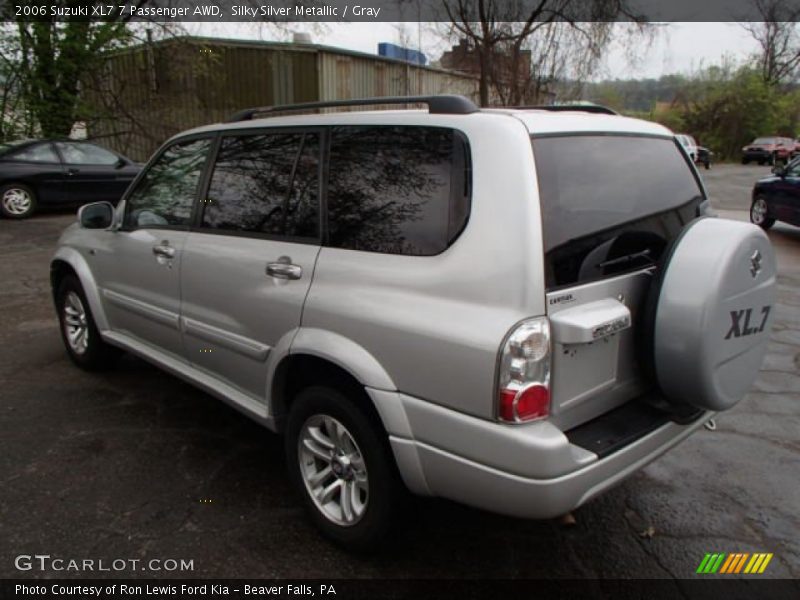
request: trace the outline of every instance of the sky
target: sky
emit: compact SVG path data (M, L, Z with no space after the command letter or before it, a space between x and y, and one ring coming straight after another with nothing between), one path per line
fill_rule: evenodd
M670 23L660 27L654 43L636 50L634 63L623 49L612 43L602 67L597 71L592 79L658 78L663 75L677 73L688 74L702 67L720 63L724 57L741 62L756 50L756 43L742 27L735 23ZM423 51L434 61L445 48L430 31L430 23L396 23L324 24L322 29L315 30L309 23L289 23L280 31L242 23L186 23L191 34L208 36L289 41L294 30L310 34L314 43L345 48L375 54L379 42L399 43L405 40L408 46L416 48L421 38Z

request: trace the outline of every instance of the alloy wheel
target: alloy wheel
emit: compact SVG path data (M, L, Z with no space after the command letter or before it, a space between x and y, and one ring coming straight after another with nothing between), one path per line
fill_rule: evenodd
M301 429L298 439L298 460L301 473L306 489L317 508L327 519L338 525L348 527L357 524L365 514L369 498L369 483L366 465L362 454L352 434L341 422L331 416L318 414L308 418Z
M753 203L751 210L751 216L753 223L757 225L761 225L765 222L768 209L766 202L763 198L757 198Z
M63 327L71 350L78 355L83 355L86 351L88 347L89 330L86 311L82 302L77 293L73 291L69 291L65 297L63 311Z

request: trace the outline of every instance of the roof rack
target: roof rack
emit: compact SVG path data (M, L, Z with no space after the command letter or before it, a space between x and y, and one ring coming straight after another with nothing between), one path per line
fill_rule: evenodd
M480 110L473 102L464 96L456 95L437 95L435 96L380 97L358 99L302 103L296 104L249 108L233 114L226 122L235 122L251 120L257 115L269 113L310 110L323 108L361 106L388 104L427 104L430 114L470 114Z
M559 105L543 105L525 106L513 107L516 108L526 110L543 110L555 112L568 111L574 111L601 114L618 115L619 113L605 106L594 104L561 104Z

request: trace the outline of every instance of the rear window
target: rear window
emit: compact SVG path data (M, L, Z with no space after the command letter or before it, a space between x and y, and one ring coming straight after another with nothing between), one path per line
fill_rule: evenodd
M532 142L538 175L548 287L552 288L596 279L643 267L656 262L669 241L676 236L684 224L698 215L698 207L704 198L702 190L685 158L672 138L608 135L579 135L554 137L534 137Z

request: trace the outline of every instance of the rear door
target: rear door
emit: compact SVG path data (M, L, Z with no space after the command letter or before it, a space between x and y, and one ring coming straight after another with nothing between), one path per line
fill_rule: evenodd
M578 135L533 137L543 221L548 315L551 320L554 343L552 382L554 420L566 427L581 423L647 391L651 383L643 376L644 356L637 329L653 270L663 252L687 223L698 216L704 193L694 171L672 137L582 134Z
M257 401L265 402L266 357L280 339L300 325L304 301L310 286L320 246L320 162L321 132L317 130L284 129L230 133L222 136L196 229L190 234L185 246L181 268L182 314L186 354L193 365L234 386Z
M180 299L180 274L183 248L186 240L201 178L212 140L206 137L177 142L164 149L148 167L126 199L122 228L116 231L108 231L106 237L99 237L97 247L90 252L93 270L97 278L106 314L112 329L183 360L183 347L179 325Z

